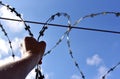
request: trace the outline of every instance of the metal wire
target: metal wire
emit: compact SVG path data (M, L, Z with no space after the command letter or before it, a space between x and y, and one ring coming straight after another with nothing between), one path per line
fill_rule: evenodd
M21 16L21 14L20 14L16 11L14 7L13 8L9 5L3 4L1 0L0 3L0 5L7 7L8 10L10 10L10 12L15 13L15 15L21 19L21 22L23 22L25 26L25 30L28 31L29 34L32 38L33 36L33 35L30 29L30 26L26 24L24 20Z
M102 76L102 79L105 79L108 74L116 69L120 64L120 62L118 63L113 67L108 70L106 74Z
M79 65L75 59L73 55L72 49L71 48L69 35L71 28L72 27L69 27L67 33L67 43L69 51L70 56L72 59L76 67L80 73L82 78L83 79L85 79L85 76L79 66Z
M46 26L49 24L47 23L49 23L55 19L55 16L59 16L57 17L63 16L67 18L68 20L68 25L71 25L70 16L66 13L57 13L53 15L46 21L46 23L45 24L48 24L42 27L45 28L43 27L45 26L48 27ZM45 57L47 54L51 54L49 53L58 46L62 41L65 37L67 33L67 31L65 31L63 35L61 37L56 43L49 51L44 54ZM40 36L40 35L39 34L39 36Z
M48 23L52 22L55 18L57 16L58 17L63 16L67 18L68 20L68 24L70 24L70 16L66 13L58 13L60 12L57 13L53 15L45 22L43 28L42 26L42 30L40 30L38 38L38 42L39 40L39 38L44 35L45 30L48 28Z
M117 17L119 17L120 16L120 12L100 12L98 13L97 13L86 15L82 17L81 17L72 25L77 25L78 24L83 20L87 18L92 18L96 16L103 15L112 14L116 16Z

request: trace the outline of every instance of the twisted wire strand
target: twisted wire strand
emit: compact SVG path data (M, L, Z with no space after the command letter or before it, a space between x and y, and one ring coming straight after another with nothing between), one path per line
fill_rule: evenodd
M0 22L0 27L5 36L6 36L9 43L9 46L11 50L12 54L13 60L15 60L15 55L13 51L13 48L11 43L12 43L7 33L3 27L3 26Z
M15 13L15 15L21 19L21 22L23 22L25 26L25 30L28 31L28 32L31 37L33 37L33 35L30 29L30 26L26 24L26 23L22 17L21 18L21 14L20 14L16 11L14 7L13 8L9 5L7 5L3 3L1 2L3 1L0 1L0 5L7 7L8 10L9 8L10 12Z
M38 39L37 39L39 42L40 37L43 36L45 31L48 27L49 23L53 21L57 15L57 17L63 16L67 18L68 20L68 24L70 24L70 16L66 13L58 13L60 12L57 13L53 15L44 23L42 28L39 33Z
M89 14L79 18L73 25L77 25L78 24L83 20L87 18L92 18L96 16L103 15L112 14L116 16L117 17L119 17L120 16L120 12L101 12L97 13Z
M102 79L105 79L108 74L116 69L120 64L120 62L118 63L113 67L108 70L105 75L102 76Z
M63 16L67 18L68 20L68 25L71 25L70 16L66 13L57 13L53 15L45 22L45 23L41 31L39 32L40 34L38 37L38 41L39 39L42 35L44 35L45 30L49 27L47 26L48 24L49 23L54 20L56 16L61 17L59 16ZM52 50L56 48L62 41L65 37L67 33L67 31L65 31L63 35L61 37L51 49L47 51L44 55L45 56L48 54L50 54Z
M70 56L72 59L76 67L80 73L80 74L82 78L83 79L85 79L85 76L79 66L79 65L75 59L73 55L73 52L71 48L70 40L69 35L71 28L69 28L67 34L67 43L69 51Z
M69 50L70 53L69 53L71 57L72 58L74 63L75 63L75 65L79 71L83 79L85 79L85 77L82 71L81 71L77 62L73 56L72 51L70 45L69 32L70 34L71 28L71 23L69 19L69 16L67 16L68 20L68 26L69 26L66 32L64 32L64 34L62 36L54 46L46 53L44 55L45 57L48 53L49 55L51 51L60 44L65 37L66 35L67 37L67 42ZM60 16L60 14L58 13L56 14L50 17L52 18L48 19L47 22L48 22L49 19L51 21L54 20L55 15ZM65 16L67 14L62 14Z

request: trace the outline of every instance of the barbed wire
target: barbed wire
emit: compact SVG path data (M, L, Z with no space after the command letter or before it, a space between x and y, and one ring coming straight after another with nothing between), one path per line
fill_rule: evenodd
M31 37L33 37L33 35L30 29L30 26L26 24L24 20L21 16L21 14L16 11L14 7L13 8L9 5L7 5L3 3L1 2L3 1L0 1L0 5L7 7L8 10L10 10L10 12L15 13L16 16L19 17L24 24L25 26L25 30L28 31L28 32Z
M118 34L120 34L120 32L107 30L97 29L91 28L75 27L76 25L80 23L80 22L86 18L91 18L96 16L101 15L113 14L118 17L119 15L120 17L120 12L103 12L91 14L84 16L79 19L72 25L71 26L70 16L66 13L57 13L51 16L45 23L37 22L29 21L25 21L21 16L15 9L16 8L13 8L10 6L2 3L2 1L0 1L0 5L7 7L10 11L10 12L15 13L16 16L20 18L20 20L8 18L0 17L0 19L10 20L15 21L23 22L25 26L25 30L28 31L29 35L32 37L34 36L31 31L30 28L30 26L25 23L29 22L27 23L43 24L43 26L41 30L39 31L39 35L37 39L39 42L40 37L42 37L43 36L45 31L47 30L48 26L49 25L61 27L65 27L67 28L67 32L66 30L61 37L53 47L46 53L43 55L46 56L48 54L50 54L52 50L56 48L62 41L65 37L66 35L68 48L69 49L69 53L75 65L79 71L82 77L82 79L85 79L85 76L81 70L78 64L73 55L72 49L71 48L69 34L71 30L72 29L76 29L89 30L93 31L106 32ZM49 23L54 20L56 16L58 17L63 16L67 18L68 20L68 25L51 24ZM14 58L15 55L14 55L12 46L11 41L8 36L7 33L3 27L1 23L0 26L2 30L7 38L9 42L10 47L12 51L12 57ZM40 65L37 65L36 74L36 79L40 79L41 77L41 73L39 66ZM109 70L102 78L103 79L105 79L105 77L119 65L120 65L120 63L118 63L118 64ZM38 77L39 75L40 77ZM42 78L43 79L43 76Z
M59 16L57 17L63 16L67 18L68 20L68 25L71 25L70 16L66 13L57 13L53 15L46 21L45 25L46 23L47 25L49 21L49 24L53 19L54 21L55 16ZM68 31L69 30L65 31L63 35L61 37L56 43L50 50L47 50L49 51L45 53L44 56L47 56L45 55L50 54L50 52L58 46L62 41L65 37ZM44 25L43 28L48 26ZM40 36L40 35L39 34L39 36Z
M120 62L118 63L113 67L108 70L105 75L102 76L102 79L105 79L108 74L116 69L120 64Z
M53 15L46 21L45 25L46 23L46 25L43 26L43 30L45 27L47 30L47 26L45 26L49 23L47 22L52 22L50 21L54 20L55 16L59 16L57 17L63 16L67 18L68 20L68 26L69 26L66 32L64 32L64 33L61 37L51 49L46 53L43 55L46 56L48 54L50 54L52 50L56 48L62 41L65 37L66 35L67 37L67 42L69 50L70 53L69 53L71 57L74 61L72 61L76 64L75 65L80 73L83 79L85 79L85 77L82 71L81 71L77 62L73 56L72 50L70 44L69 34L71 30L71 25L70 16L66 13L57 13ZM43 34L42 32L44 31L38 33L41 33L41 37ZM40 36L40 35L39 34L39 36Z
M40 30L38 38L38 42L40 38L40 37L44 35L45 30L48 28L48 24L54 20L56 16L58 17L63 16L67 18L68 20L68 25L71 24L70 21L70 16L66 13L58 13L60 12L57 13L53 15L45 22L43 28L42 26L42 30Z
M92 18L96 16L102 15L113 14L117 17L119 17L120 16L120 12L101 12L97 13L86 15L82 17L81 17L72 25L77 25L78 24L83 20L87 18Z
M85 76L79 66L79 65L75 59L73 55L72 49L71 48L69 35L71 28L72 27L69 27L67 33L67 43L69 51L70 56L72 59L76 67L80 73L80 74L82 78L83 79L85 79Z

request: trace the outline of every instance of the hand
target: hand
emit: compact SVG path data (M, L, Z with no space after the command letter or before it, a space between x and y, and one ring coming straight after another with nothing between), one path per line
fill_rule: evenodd
M22 55L29 54L27 55L31 54L36 56L41 55L42 58L43 55L45 50L46 44L44 41L38 42L39 41L35 41L37 40L32 37L25 37L24 41L22 45L23 51L24 54ZM40 65L41 63L41 58L39 63Z
M25 78L32 69L40 62L45 50L46 44L44 41L40 42L36 41L33 37L25 37L24 41L22 45L23 50L24 48L24 57L19 60L9 63L6 64L1 66L0 64L0 79L25 79ZM25 55L26 53L27 55L26 57Z

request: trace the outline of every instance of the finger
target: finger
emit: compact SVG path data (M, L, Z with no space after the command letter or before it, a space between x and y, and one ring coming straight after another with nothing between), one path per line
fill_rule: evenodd
M26 50L29 50L33 48L31 47L34 47L37 43L36 39L35 39L32 37L25 37L24 41L25 43L24 42Z
M39 45L41 56L42 57L45 51L46 46L46 42L42 41L38 43L40 44Z

